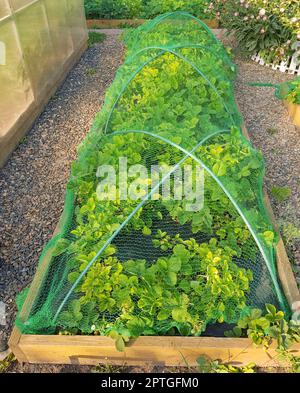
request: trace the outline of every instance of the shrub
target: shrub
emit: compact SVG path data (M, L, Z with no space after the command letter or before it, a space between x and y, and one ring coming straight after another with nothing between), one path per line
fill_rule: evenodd
M94 32L89 32L88 37L88 43L89 47L92 46L97 43L101 43L105 40L106 36L105 34Z
M191 13L199 18L205 17L204 9L208 4L208 0L165 0L163 1L157 0L85 0L85 9L87 18L100 18L115 19L122 18L126 19L137 18L151 18L166 12L179 11L185 11Z
M141 17L143 13L143 0L113 0L115 1L107 0L85 0L85 9L87 18L95 18L116 19Z
M164 13L172 11L185 11L190 13L199 18L205 18L204 8L208 5L208 0L167 0L163 1L159 0L148 0L145 9L145 17L153 17L158 15Z
M214 13L226 28L235 31L239 46L244 54L248 55L252 55L259 52L260 56L267 62L272 62L277 63L285 59L293 53L292 44L298 39L300 39L300 13L299 2L295 0L229 0L225 1L221 0L213 0L205 11L207 12Z

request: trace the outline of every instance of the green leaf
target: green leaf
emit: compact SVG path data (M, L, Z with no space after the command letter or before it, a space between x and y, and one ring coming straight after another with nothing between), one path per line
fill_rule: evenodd
M186 250L185 246L180 244L177 244L173 249L174 255L180 258L181 262L187 262L189 260L190 256L190 254L188 250Z
M172 311L172 318L176 321L182 323L187 321L189 315L186 309L177 307L179 308L174 308Z
M152 232L150 228L146 226L143 228L143 229L142 233L146 236L152 235L151 234Z
M125 343L122 337L123 336L118 336L118 337L115 342L115 344L117 351L122 352L124 352L125 348Z
M191 333L191 326L188 324L179 324L178 326L177 324L177 328L179 332L182 336L189 336Z
M133 337L137 337L141 335L144 331L145 327L145 324L142 319L137 317L133 317L132 319L127 322L127 327L129 330L131 334L129 334Z
M213 171L216 176L220 177L225 175L226 173L226 165L221 161L217 163L213 166Z
M171 272L179 272L181 268L181 261L179 257L174 256L170 258L167 263L168 265L168 270Z
M76 281L80 274L77 272L73 272L69 273L68 277L68 281L72 284Z
M167 275L168 281L170 285L175 286L177 282L177 274L175 272L169 271L168 270Z
M182 280L181 282L180 280L179 287L180 288L184 291L187 292L190 290L190 284L188 280Z
M261 317L262 313L263 312L259 309L257 309L255 308L251 310L250 317L252 320L255 319L257 319Z
M66 251L69 246L71 242L68 240L63 238L58 240L53 251L52 250L52 255L54 256L58 256L62 254Z
M171 314L169 310L165 309L161 309L158 314L157 317L158 320L160 321L168 319L170 315Z
M268 312L269 313L273 315L274 317L276 314L276 307L274 305L270 304L266 304L266 309Z
M263 237L266 244L270 247L273 245L274 237L274 232L270 231L266 231L263 233Z
M116 331L110 331L109 333L109 337L110 337L114 340L118 340L116 339L120 336L119 335Z

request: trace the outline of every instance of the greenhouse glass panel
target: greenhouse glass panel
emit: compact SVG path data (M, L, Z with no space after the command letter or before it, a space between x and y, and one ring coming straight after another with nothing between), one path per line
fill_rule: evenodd
M11 11L9 5L8 0L0 0L0 19L4 18L6 16L10 15Z
M44 104L49 98L67 72L86 48L88 38L83 9L83 1L72 2L71 14L66 0L37 0L33 1L23 0L0 0L0 78L4 91L0 99L0 133L1 137L0 144L0 167L4 164L8 157L28 128L33 123L38 112L42 110Z
M10 128L15 122L21 114L25 112L28 107L33 101L33 95L23 59L21 49L18 42L18 38L14 23L13 21L7 20L4 24L0 25L0 33L1 41L3 44L3 63L0 64L0 83L2 91L0 98L0 140L4 138Z
M18 31L24 57L29 70L32 83L35 95L38 95L42 91L46 84L51 82L52 77L55 70L55 55L50 35L48 23L43 4L41 2L37 2L25 9L16 15L16 24Z
M73 50L73 43L70 29L68 24L67 17L66 13L67 13L65 0L44 0L49 25L51 38L54 46L56 60L55 60L57 67L62 66L64 60L72 54Z
M14 12L15 11L19 10L28 5L35 3L40 2L40 0L9 0L12 8L13 8Z
M78 7L78 1L76 0L66 0L67 6L67 14L68 22L70 27L73 40L74 47L78 47L85 38L85 36L86 22L83 7Z

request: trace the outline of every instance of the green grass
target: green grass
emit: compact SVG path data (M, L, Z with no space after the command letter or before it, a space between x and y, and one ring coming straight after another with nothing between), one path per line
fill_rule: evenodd
M283 187L275 186L271 188L271 193L274 199L278 202L282 202L289 198L291 194L291 189L288 187Z
M278 129L274 127L271 127L266 130L269 135L273 135L277 133L278 133Z
M106 39L106 35L104 33L90 32L89 31L88 38L88 46L90 47L94 45L94 44L101 43Z
M97 69L91 67L89 68L85 71L86 76L87 75L88 76L92 76L96 74L97 73Z
M0 361L0 374L3 373L5 373L9 368L16 360L16 359L13 353L10 353L4 360Z
M281 232L282 230L283 237L287 244L290 245L296 240L300 240L300 228L296 227L293 223L289 222L286 222L281 225Z

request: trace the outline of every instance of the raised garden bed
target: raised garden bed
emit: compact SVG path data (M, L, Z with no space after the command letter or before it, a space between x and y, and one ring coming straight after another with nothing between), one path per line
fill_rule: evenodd
M181 139L173 140L174 136L181 136L183 132L189 132L182 141L183 145L188 144L194 136L193 132L198 132L197 137L205 140L212 135L203 134L210 127L210 132L216 133L215 128L211 128L214 121L219 133L220 122L225 128L232 125L233 129L225 130L227 134L223 136L219 135L214 144L210 141L205 147L201 145L201 160L205 159L206 151L211 151L213 157L228 147L226 158L232 160L232 147L236 153L233 167L233 175L227 175L227 188L222 184L226 178L226 168L222 167L222 161L217 161L209 156L206 163L208 189L205 200L209 205L212 193L209 186L223 194L214 196L214 202L210 205L212 214L217 218L213 226L205 221L203 225L198 219L193 222L193 236L187 225L183 228L184 224L191 222L194 213L183 222L179 221L175 213L176 230L188 240L179 239L180 243L170 244L173 251L173 259L169 263L170 245L166 249L161 248L162 243L152 236L152 230L155 234L156 226L166 229L165 222L168 213L164 209L165 221L162 214L159 210L157 216L159 220L154 226L153 221L149 220L146 227L144 221L135 223L133 235L135 241L139 239L143 243L135 242L133 251L128 245L128 241L131 229L127 229L119 239L124 242L112 242L129 221L133 216L143 205L138 204L128 217L125 213L126 220L121 214L121 223L112 229L110 223L104 236L108 236L103 246L96 245L96 253L86 261L80 247L79 261L84 260L87 264L80 262L81 276L76 270L75 263L77 258L74 237L70 243L67 238L69 229L77 226L73 218L78 219L80 224L86 225L88 220L80 218L80 213L84 214L88 211L95 211L96 206L89 197L87 206L77 208L75 213L70 207L79 206L86 197L75 189L77 199L74 199L74 178L72 178L73 191L68 191L65 209L57 229L58 234L48 245L43 254L35 277L18 316L18 325L22 330L22 334L16 327L10 340L10 347L20 361L27 361L33 363L64 363L87 364L109 363L116 364L136 364L152 362L168 365L195 365L198 357L203 354L228 362L243 364L254 362L258 365L276 365L276 348L272 345L266 353L260 348L255 348L249 340L244 338L198 337L208 325L217 322L235 323L248 306L265 303L264 292L270 291L270 296L284 310L288 309L285 303L285 297L290 306L296 301L300 300L299 292L281 239L274 245L276 225L271 222L272 218L271 209L266 195L262 194L262 178L263 164L261 158L246 140L247 133L241 122L233 96L231 84L234 76L234 68L222 46L215 39L213 35L200 21L197 26L190 19L185 20L183 25L177 22L175 27L171 19L168 23L149 33L149 28L143 33L143 29L126 38L129 59L118 73L116 80L110 89L106 102L94 125L92 133L88 137L79 156L79 162L82 166L75 164L73 170L78 170L72 173L79 181L80 186L84 174L84 182L88 181L87 172L91 165L99 166L98 160L93 164L95 145L100 150L105 148L105 139L113 131L118 130L112 142L118 146L109 146L108 155L104 156L105 160L113 154L122 154L122 149L134 148L136 142L134 133L150 134L146 131L131 131L137 130L135 122L139 124L140 114L145 113L143 126L153 119L153 113L158 114L162 111L162 117L157 116L157 124L150 124L152 128L160 130L161 123L170 108L174 109L173 96L177 99L175 107L179 114L175 121L173 116L169 118L171 125L164 123L164 130L169 127L170 134L164 134L174 142L168 141L159 134L151 134L151 138L162 138L157 145L154 140L150 139L151 143L156 146L154 154L145 149L144 156L145 160L158 157L164 152L168 151L168 142L173 143L174 150L170 149L168 157L175 157L181 147L175 143L181 143ZM114 253L113 247L119 248L119 260L123 263L124 271L122 282L126 284L130 280L130 288L134 296L127 301L128 292L119 295L117 286L112 292L111 286L118 282L118 277L110 283L100 280L100 287L110 292L111 300L115 295L120 303L109 301L109 310L106 303L92 304L96 312L93 316L93 322L88 318L88 325L80 327L77 321L85 320L84 315L76 309L70 319L70 311L60 313L71 295L75 298L77 308L79 296L84 296L85 286L74 292L76 285L85 274L96 260L98 265L102 270L106 263L116 261L115 257L103 261L102 251L107 249L108 245L113 245L109 250L109 256ZM116 342L105 335L131 329L136 329L137 325L129 327L128 321L137 320L142 322L140 313L147 322L143 327L143 332L132 331L131 338L126 345L123 352L118 352L115 347ZM219 278L234 287L239 282L239 278L243 278L243 284L238 288L235 297L232 292L228 293L228 287L222 281L211 289L211 282L214 283L216 270ZM246 266L253 262L252 269L257 278L249 278L254 284L254 294L248 283L248 278L252 275L245 276L246 268L238 267L237 262ZM153 310L153 302L150 303L150 311L147 316L148 309L144 303L137 301L153 294L153 288L155 288L155 300L160 302ZM246 216L245 207L237 204L232 195L230 190L238 190L241 182L240 195L236 196L236 200L241 202L246 198L248 209L252 208L251 215ZM148 238L148 254L145 258L151 259L146 267L141 266L141 260L128 261L128 258L141 258L136 256L145 250ZM102 237L103 232L99 233L99 225L103 225L110 216L108 211L94 227L97 231L96 240ZM227 239L231 223L235 218L238 225L234 239ZM71 334L72 325L83 334L67 335L52 335L65 328ZM203 66L226 99L226 103L231 106L231 112L228 108L219 92L215 88L213 84L202 71ZM94 243L88 243L90 238L84 238L80 232L78 238L89 253ZM197 126L197 120L193 111L202 112L206 127ZM201 107L195 103L187 106L187 114L180 111L180 105L188 104L191 96L196 102L200 99ZM129 139L124 140L119 137L121 125L129 135ZM146 51L154 49L160 51L152 53L147 62L143 48L146 43ZM97 331L102 331L102 336L88 336L83 333L91 333L96 331L96 326L91 323L98 324ZM240 176L241 172L245 178L252 174L252 183L243 181ZM144 103L143 97L150 97L151 106L147 100L145 107L139 108L140 103ZM124 77L130 93L126 95L120 86L124 86ZM166 315L164 305L166 297L170 298L166 306L172 310ZM130 155L130 159L138 149L142 154L142 147L140 143ZM231 269L232 274L237 274L236 283L232 279L232 275L227 273L227 269ZM141 268L142 273L135 273L134 269L137 263ZM97 208L103 209L106 205L111 209L113 205L107 204L99 204ZM136 53L142 53L141 63L136 60ZM236 258L231 260L229 255L222 253L222 248ZM157 89L155 98L150 96L157 86L164 90ZM168 46L162 47L159 40L168 41ZM300 352L299 344L293 347L295 354ZM168 82L169 77L173 85L161 82L157 77L162 77L164 82ZM149 255L149 240L153 242L156 249L152 247ZM213 303L207 302L207 297L201 298L202 293L206 294ZM109 133L105 136L101 133L102 126ZM143 136L138 142L148 146ZM186 245L190 247L191 253L195 252L192 256L188 255ZM222 258L214 257L213 252L219 252ZM167 274L155 275L160 272L167 268ZM184 120L189 122L180 127L177 125ZM229 180L234 180L234 188L230 188ZM178 303L188 298L188 306L184 307L186 303ZM88 191L87 183L84 183L83 192ZM181 337L176 335L175 327L181 335L190 337ZM213 277L209 276L209 267L212 267ZM173 335L164 336L171 330L175 331ZM117 114L116 118L109 122L112 114ZM94 178L96 172L92 169L90 177ZM160 99L162 93L167 93L164 100ZM132 81L136 91L130 91ZM142 160L141 155L135 155L137 160ZM151 280L155 287L148 284L147 280ZM139 95L139 88L143 89L143 95ZM200 213L198 218L202 218L205 210ZM199 43L201 36L204 42L201 46ZM136 110L139 116L131 116ZM188 152L192 148L188 146L184 152ZM214 174L208 167L214 166ZM122 269L122 264L118 263L118 270ZM220 201L218 210L215 200ZM192 286L185 277L194 282ZM221 61L212 61L221 56ZM183 328L190 328L187 334ZM92 279L91 284L99 285ZM97 149L97 157L102 158ZM195 239L197 232L201 238ZM219 240L219 248L214 248ZM186 157L197 159L188 154ZM177 241L180 235L173 237ZM261 298L256 298L259 291ZM146 111L150 109L151 117ZM243 237L237 238L239 232ZM143 199L141 203L145 203L147 199ZM153 206L149 214L153 214ZM118 272L112 268L113 274ZM86 312L86 316L90 317L90 313ZM174 88L173 94L168 93ZM254 180L260 180L258 185ZM211 249L208 248L208 238ZM250 295L244 295L244 290ZM68 304L73 306L73 300ZM190 302L188 296L194 300ZM81 298L83 306L85 300ZM183 54L190 57L188 60ZM135 98L132 103L132 94ZM163 270L154 270L161 267ZM191 328L196 329L194 334ZM215 262L214 267L210 261ZM197 61L197 66L192 61ZM76 230L71 234L76 235ZM69 246L74 248L69 251ZM102 262L98 262L100 256ZM269 288L267 282L271 282ZM198 308L198 302L202 308ZM165 203L164 208L169 206ZM98 295L101 291L96 290ZM204 298L206 302L202 304ZM151 62L155 63L148 66ZM194 288L198 290L193 292Z

